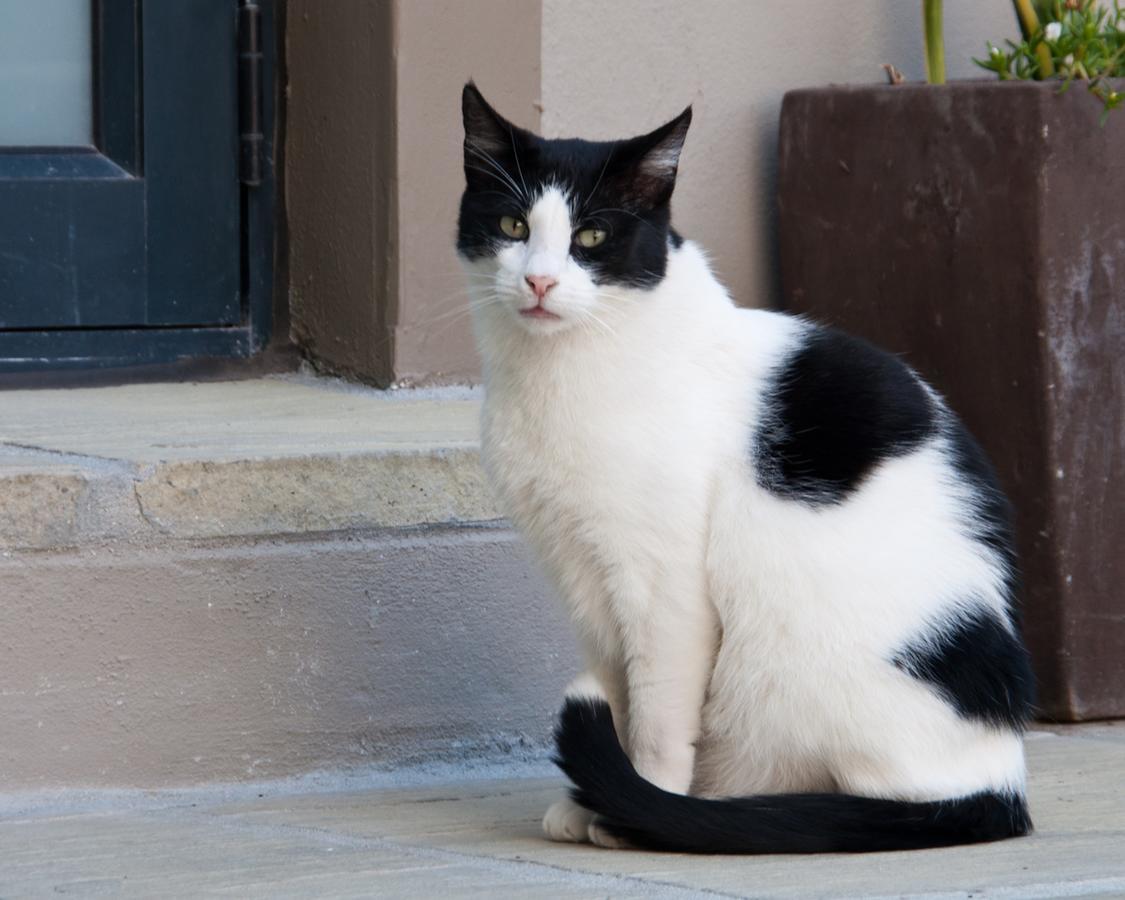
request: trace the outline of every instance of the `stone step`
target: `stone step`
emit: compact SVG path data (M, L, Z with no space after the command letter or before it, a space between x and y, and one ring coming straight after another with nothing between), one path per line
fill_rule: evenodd
M477 459L478 394L464 390L386 393L307 378L268 378L251 381L0 393L0 722L0 789L82 786L153 787L288 776L305 772L430 760L542 755L562 687L578 665L563 616L489 497Z
M295 376L217 383L132 385L107 388L0 392L0 549L49 549L118 540L165 542L169 539L291 534L347 529L498 520L479 466L477 428L480 395L471 389L383 392L317 379Z

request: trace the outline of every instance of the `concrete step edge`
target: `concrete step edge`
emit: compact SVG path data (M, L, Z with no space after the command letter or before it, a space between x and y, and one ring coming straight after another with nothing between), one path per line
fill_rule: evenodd
M435 524L462 524L493 521L500 518L484 478L476 447L452 445L421 450L337 452L330 447L315 455L225 460L198 459L142 465L119 461L29 451L19 465L0 466L0 551L65 549L110 541L162 542L171 540L286 535Z

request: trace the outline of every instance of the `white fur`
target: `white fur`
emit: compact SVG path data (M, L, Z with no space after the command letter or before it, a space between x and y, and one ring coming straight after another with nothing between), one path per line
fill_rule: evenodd
M529 215L530 239L472 266L483 289L473 319L487 377L482 436L486 468L507 512L527 538L567 604L582 640L590 671L608 698L627 751L641 775L669 790L723 796L765 792L827 790L906 799L939 799L986 789L1022 791L1024 767L1019 735L961 718L928 687L885 662L927 623L949 617L966 595L1002 606L1000 564L964 534L964 503L940 438L882 465L846 503L819 509L773 495L759 487L749 452L769 374L809 325L781 314L736 309L692 242L670 251L666 278L653 290L600 289L567 253L571 233L566 197L554 189L541 196ZM517 310L534 305L523 278L544 273L560 281L547 300L560 319L524 321ZM544 826L554 838L582 831L572 809L552 806Z
M594 814L576 803L567 796L551 804L544 816L542 824L543 830L549 839L561 842L585 842L590 840L589 831L594 819Z

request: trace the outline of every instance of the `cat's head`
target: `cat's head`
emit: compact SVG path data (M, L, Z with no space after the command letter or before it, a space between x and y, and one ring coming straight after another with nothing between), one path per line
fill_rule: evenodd
M463 93L465 191L460 206L457 248L472 270L473 286L494 314L529 332L547 334L599 319L599 311L632 291L652 289L663 280L670 244L679 240L670 229L670 200L674 189L679 157L691 118L690 107L672 121L643 136L620 141L546 140L515 126L496 113L470 81Z

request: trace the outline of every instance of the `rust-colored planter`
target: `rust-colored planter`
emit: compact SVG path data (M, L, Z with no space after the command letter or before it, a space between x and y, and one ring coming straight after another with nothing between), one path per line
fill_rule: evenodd
M988 451L1017 510L1026 636L1033 654L1044 716L1064 720L1125 716L1125 108L1099 127L1100 105L1079 86L1060 96L1056 86L1025 83L967 82L943 86L839 87L791 92L784 100L781 120L779 190L782 281L786 307L855 332L899 354L937 385Z

